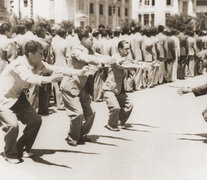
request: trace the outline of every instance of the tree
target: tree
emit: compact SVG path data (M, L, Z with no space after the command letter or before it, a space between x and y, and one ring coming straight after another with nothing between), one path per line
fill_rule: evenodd
M195 28L195 19L194 17L183 14L179 15L175 14L177 15L174 15L167 17L166 21L166 25L167 27L175 29L180 31L181 30L185 29L186 30L194 30Z

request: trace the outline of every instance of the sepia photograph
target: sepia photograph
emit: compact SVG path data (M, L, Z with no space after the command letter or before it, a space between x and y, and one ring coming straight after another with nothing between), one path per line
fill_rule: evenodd
M0 180L134 180L207 180L207 54L207 0L0 0Z

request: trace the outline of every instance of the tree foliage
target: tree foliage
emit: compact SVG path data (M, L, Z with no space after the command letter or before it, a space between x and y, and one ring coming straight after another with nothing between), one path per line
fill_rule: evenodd
M194 17L183 14L179 15L175 14L177 15L172 15L168 17L167 17L166 21L166 25L167 27L179 30L188 29L186 30L191 30L195 29L195 21L196 21Z

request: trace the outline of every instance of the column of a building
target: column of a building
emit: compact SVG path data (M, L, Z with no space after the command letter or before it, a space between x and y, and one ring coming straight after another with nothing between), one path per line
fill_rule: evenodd
M125 0L121 0L121 19L124 20L125 18Z
M149 25L152 26L152 18L151 13L147 14L149 15Z
M109 19L108 14L109 3L107 2L110 0L105 0L105 2L104 7L105 5L104 10L105 24L106 26L110 25L108 23L108 17Z
M179 14L179 4L178 0L175 0L173 1L174 5L173 3L174 9L173 13L175 14Z
M86 13L87 17L87 25L90 25L90 0L87 0L87 9Z
M96 25L98 28L99 22L99 0L96 0L95 3L94 8L95 6L95 16L96 18L95 17L96 21Z
M196 16L195 15L193 8L193 2L194 1L190 0L188 2L188 15L192 16Z
M132 18L132 0L129 0L128 3L128 18Z

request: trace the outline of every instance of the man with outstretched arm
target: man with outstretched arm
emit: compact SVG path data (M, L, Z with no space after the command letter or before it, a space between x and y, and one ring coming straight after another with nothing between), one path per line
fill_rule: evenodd
M43 54L43 50L42 46L39 42L31 40L26 43L25 48L25 55L19 57L8 65L1 74L0 77L1 84L0 89L0 121L4 123L8 127L6 133L4 137L5 143L4 151L2 154L5 159L9 162L15 164L20 162L20 158L25 156L29 157L33 155L30 150L35 140L40 128L42 120L40 116L38 116L36 112L33 108L28 101L24 92L26 90L33 84L39 85L53 82L60 81L63 75L69 76L75 74L84 74L88 69L79 70L75 70L68 68L62 68L50 65L42 61ZM18 127L18 120L26 125L23 134L17 142L19 125ZM38 74L45 71L53 73L51 76L42 76Z

